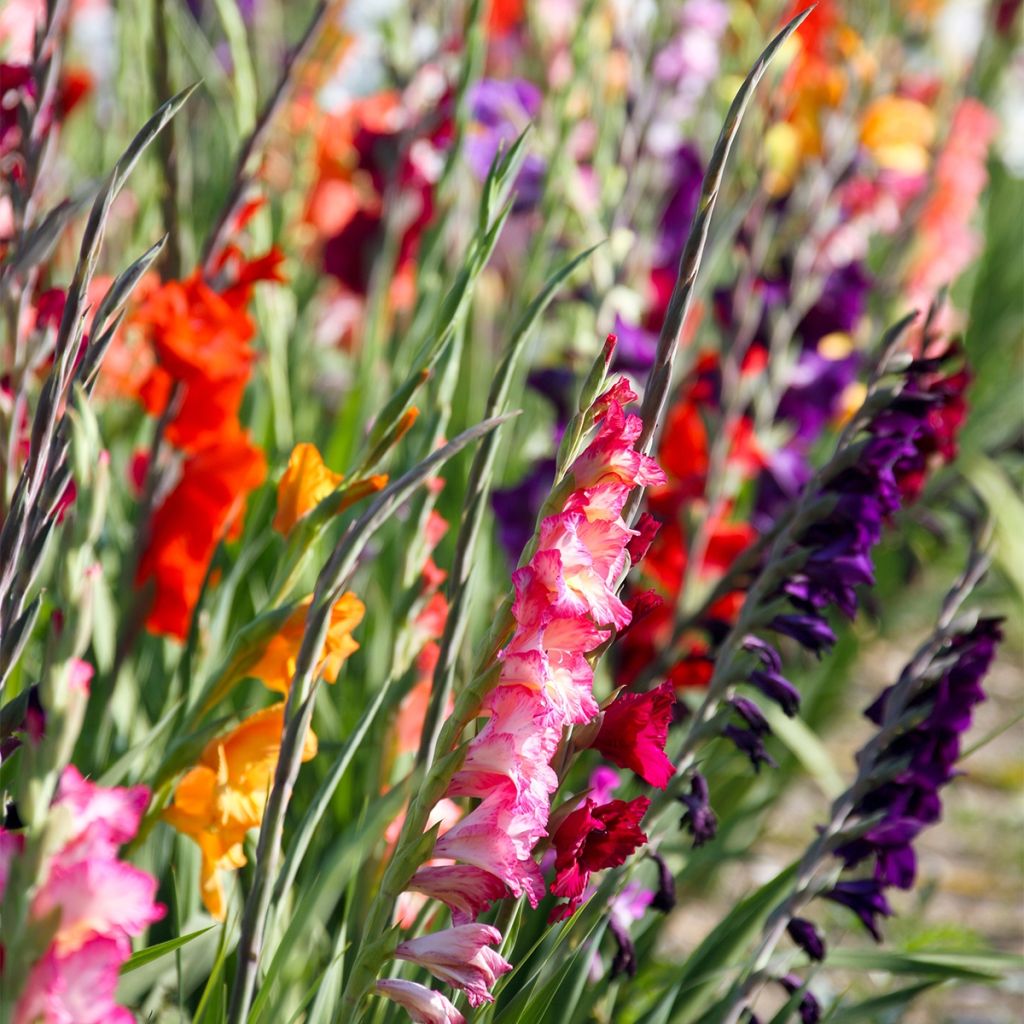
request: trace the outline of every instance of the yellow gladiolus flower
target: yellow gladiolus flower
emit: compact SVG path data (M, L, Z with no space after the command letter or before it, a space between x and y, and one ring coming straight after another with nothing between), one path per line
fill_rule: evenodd
M176 789L171 806L164 811L164 818L170 825L196 842L202 853L201 894L205 906L213 917L223 920L225 913L224 895L221 872L236 870L247 862L242 847L246 832L260 825L278 761L283 731L285 706L283 702L252 714L230 732L210 742L203 751L198 763L183 776ZM317 752L317 738L310 729L303 742L302 761L310 761Z
M288 465L278 484L276 513L272 524L274 529L286 536L299 520L336 489L343 479L343 475L335 473L326 466L317 448L308 442L294 446Z
M930 149L935 137L935 120L932 111L920 101L898 96L886 96L873 101L864 113L861 124L861 140L881 168L908 174L922 174L929 166Z
M268 643L260 659L249 671L250 675L259 679L270 689L284 694L288 693L295 670L297 656L301 645L307 613L312 600L312 596L303 601ZM345 592L333 606L324 651L315 669L330 683L335 683L342 664L360 646L351 636L351 632L362 620L365 610L363 602L351 592Z

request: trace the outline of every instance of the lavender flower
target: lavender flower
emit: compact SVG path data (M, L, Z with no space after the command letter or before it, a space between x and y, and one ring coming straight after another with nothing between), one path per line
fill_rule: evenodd
M465 142L466 159L475 176L481 181L485 180L500 148L509 146L538 114L541 104L541 92L535 85L522 79L483 79L472 87L470 101L473 123ZM516 196L513 208L515 212L523 212L533 208L539 200L547 165L539 155L530 153L525 158L515 184Z

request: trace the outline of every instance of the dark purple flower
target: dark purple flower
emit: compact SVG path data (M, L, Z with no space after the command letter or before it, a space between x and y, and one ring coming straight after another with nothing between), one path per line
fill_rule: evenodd
M777 764L766 751L762 738L762 734L730 724L723 727L722 736L732 741L741 752L747 755L756 773L760 771L761 763L771 767L777 767Z
M782 614L774 617L770 624L772 629L795 640L806 649L820 656L834 645L836 641L835 634L826 622L817 615L809 614Z
M546 367L532 370L527 377L527 385L546 398L554 408L556 424L555 437L559 442L572 414L576 387L576 376L570 369L559 367Z
M690 792L677 798L688 809L680 821L680 826L688 828L693 836L693 844L695 848L703 845L708 841L714 838L717 832L717 818L709 803L709 793L707 783L703 776L698 772L693 775L690 785Z
M793 446L785 446L770 455L767 464L759 475L752 523L759 532L767 532L773 527L779 514L798 497L812 476L812 470L807 454Z
M789 717L794 717L799 709L800 701L800 696L795 686L780 674L762 670L753 670L748 678L748 682L757 689L766 697L778 704L785 714Z
M794 427L796 443L803 447L813 444L838 412L841 399L848 386L856 380L861 358L855 353L839 358L829 358L810 348L801 355L791 375L788 388L780 400L777 411L777 421L790 423Z
M675 907L677 899L674 878L663 857L655 851L648 850L648 855L656 864L658 872L658 886L650 905L663 913L667 913Z
M877 917L890 917L893 912L883 892L883 884L874 878L866 878L855 880L838 882L835 887L824 894L826 898L848 908L854 912L877 941L881 941L881 934L877 921Z
M799 1004L798 1010L802 1024L818 1024L821 1018L821 1007L817 1000L810 991L805 989L803 980L794 974L789 974L777 979L779 984L792 996L804 989Z
M517 564L523 550L533 534L539 512L553 484L556 464L554 459L539 460L518 483L508 488L494 490L490 501L497 521L499 540L513 566Z
M615 978L625 973L631 978L636 975L638 966L635 947L628 930L624 927L612 915L609 919L608 927L616 942L617 948L611 967L611 977Z
M747 726L755 735L762 736L769 735L771 730L760 709L756 703L744 697L736 697L728 702L730 707L742 718Z
M866 793L853 809L852 820L874 821L863 833L837 847L834 852L849 869L871 861L874 877L838 885L829 897L853 909L878 940L877 916L890 914L883 890L890 887L910 889L916 878L916 856L912 843L923 828L939 819L941 811L940 789L955 777L961 736L971 725L972 708L985 697L980 683L989 668L1002 633L999 619L983 618L969 631L955 635L931 662L936 672L927 676L901 712L911 712L912 724L897 735L879 756L878 763L896 765L894 774ZM898 728L899 713L890 710L890 703L906 692L906 681L889 688L864 712L875 724Z
M698 203L704 172L703 160L693 144L685 143L673 155L671 165L671 184L668 199L659 225L654 265L675 269L679 263Z
M808 920L800 917L793 917L787 925L787 931L793 942L803 950L812 960L819 961L825 960L826 948L825 943L816 926Z

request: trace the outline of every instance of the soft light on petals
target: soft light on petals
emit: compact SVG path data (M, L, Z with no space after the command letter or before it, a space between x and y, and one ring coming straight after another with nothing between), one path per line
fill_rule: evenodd
M303 443L295 446L289 459L288 465L278 484L276 511L272 525L281 534L286 535L293 529L296 523L336 489L343 479L342 475L333 472L325 465L318 449L313 444Z
M464 991L470 1004L474 1007L493 1000L490 990L497 978L511 970L512 966L490 947L502 941L501 933L492 926L474 923L456 926L445 930L404 941L398 945L395 956L421 965L440 980Z
M417 983L400 979L381 979L376 982L376 989L379 994L398 1003L408 1011L414 1024L465 1024L465 1018L445 996Z

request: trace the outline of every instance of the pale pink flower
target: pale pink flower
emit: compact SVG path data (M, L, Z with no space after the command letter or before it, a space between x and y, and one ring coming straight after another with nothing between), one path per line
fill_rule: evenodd
M489 872L469 865L422 866L415 874L409 884L411 890L442 902L448 906L451 912L453 924L458 925L468 923L487 910L494 901L509 895L505 884Z
M134 1024L134 1015L114 1002L120 966L131 952L127 940L107 937L94 937L69 954L60 956L53 947L31 970L14 1012L14 1024Z
M500 679L503 684L524 687L536 691L542 701L557 715L561 722L579 724L587 722L598 713L598 705L592 694L593 669L582 654L554 649L549 651L537 648L504 654Z
M536 906L544 894L544 880L539 868L531 856L532 846L546 833L544 824L529 820L515 813L500 796L491 796L486 799L436 843L433 855L463 862L493 874L505 884L514 897L526 895L532 906Z
M557 746L558 734L552 732L545 752L547 756L539 760L535 757L536 746L527 757L517 748L516 737L512 734L496 731L501 728L500 721L492 718L480 736L485 738L471 744L462 767L454 776L448 791L449 796L484 798L492 794L497 794L524 812L543 820L549 808L549 796L558 786L557 776L548 763Z
M464 991L470 1004L474 1007L494 1000L489 990L497 978L511 970L511 965L498 953L488 947L501 943L501 932L489 925L473 923L457 926L402 942L396 949L395 957L419 964L440 980Z
M59 909L60 916L53 946L59 955L68 954L96 936L127 937L141 933L149 924L163 916L166 908L153 902L157 886L155 878L131 865L112 859L91 858L66 864L58 857L32 903L31 915L38 920Z
M465 1024L465 1018L451 1003L445 996L417 983L400 979L381 979L376 982L376 987L379 994L396 1002L407 1010L415 1024Z
M64 859L69 860L72 854L83 857L113 856L117 848L134 837L149 800L149 789L144 786L125 788L100 786L85 779L73 765L68 765L62 773L54 805L68 808L73 816L73 831L62 852Z

